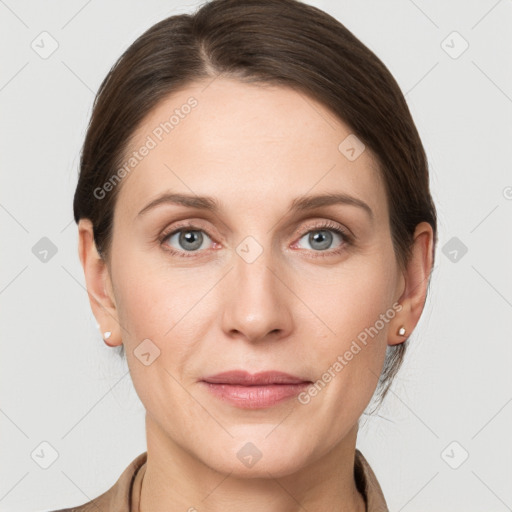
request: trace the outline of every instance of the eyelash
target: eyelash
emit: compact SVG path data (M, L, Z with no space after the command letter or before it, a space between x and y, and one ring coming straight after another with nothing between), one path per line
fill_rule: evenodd
M341 236L344 240L341 247L335 250L319 251L310 250L315 254L311 257L327 257L340 254L347 249L345 247L352 245L354 238L336 224L327 221L317 225L311 226L301 233L300 238L312 231L317 231L326 230L333 231ZM159 238L159 242L163 246L165 241L171 236L181 231L200 231L207 234L211 238L212 238L206 230L190 223L184 223L173 226L172 229L164 231ZM175 256L187 258L192 257L196 257L200 251L189 251L190 255L185 252L187 251L178 251L166 245L164 250Z

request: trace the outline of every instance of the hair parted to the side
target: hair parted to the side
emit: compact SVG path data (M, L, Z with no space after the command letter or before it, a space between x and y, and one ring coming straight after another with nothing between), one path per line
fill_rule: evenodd
M386 192L393 246L399 267L403 270L410 258L415 226L422 221L430 222L434 233L434 258L437 239L437 215L430 191L427 158L416 127L399 86L384 64L339 21L319 9L296 0L213 0L204 4L194 13L171 16L150 27L128 48L113 66L99 87L81 154L80 171L73 204L75 222L85 217L92 221L96 247L104 259L109 262L114 207L122 182L100 200L94 193L121 167L131 137L145 116L170 94L196 81L222 76L250 83L272 84L290 87L320 102L344 122L375 156ZM407 341L388 348L385 362L376 393L381 403L402 363L407 346Z

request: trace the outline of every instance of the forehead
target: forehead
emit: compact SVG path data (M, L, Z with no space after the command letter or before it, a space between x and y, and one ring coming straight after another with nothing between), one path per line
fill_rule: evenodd
M268 199L269 208L276 203L287 205L296 197L315 193L340 191L358 197L369 204L377 217L387 213L384 189L376 161L368 148L362 150L348 126L337 118L331 111L305 94L283 86L248 84L224 78L218 78L209 82L194 83L164 99L145 118L135 132L124 159L126 172L115 208L131 219L149 201L161 193L169 191L219 197L223 203L245 211L261 211L263 198Z

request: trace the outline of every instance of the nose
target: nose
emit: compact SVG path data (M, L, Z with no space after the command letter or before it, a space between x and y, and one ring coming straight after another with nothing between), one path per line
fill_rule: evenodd
M233 256L234 266L224 281L223 295L222 328L228 337L244 339L250 342L269 340L275 341L289 335L293 325L291 307L293 300L293 295L286 283L286 272L283 266L279 266L275 258L273 259L270 249L266 249L253 261L242 252Z

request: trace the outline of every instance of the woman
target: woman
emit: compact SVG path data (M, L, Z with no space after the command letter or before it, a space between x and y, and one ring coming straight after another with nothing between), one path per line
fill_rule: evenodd
M382 401L402 361L407 341L422 314L437 242L436 213L429 189L427 158L400 88L382 62L339 22L320 10L294 0L212 0L192 15L173 16L156 24L133 43L108 74L97 95L82 154L79 179L74 200L74 214L79 230L79 254L93 311L107 344L124 352L137 393L146 410L147 451L137 457L107 492L72 511L218 511L235 510L276 512L307 510L370 512L388 510L378 480L356 444L359 419L374 396Z

